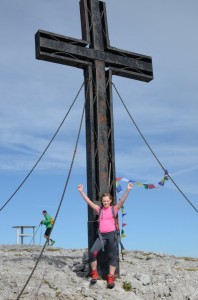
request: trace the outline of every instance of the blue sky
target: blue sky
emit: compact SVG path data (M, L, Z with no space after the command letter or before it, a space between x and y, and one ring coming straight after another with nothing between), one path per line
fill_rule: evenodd
M107 0L106 3L111 46L134 52L152 56L153 62L154 80L149 83L140 82L114 76L113 81L127 107L144 136L160 161L189 200L198 208L198 187L197 183L198 173L198 120L197 116L198 100L197 78L198 60L197 16L198 4L196 0L189 1L177 0L172 1L146 0ZM83 81L83 71L74 68L36 60L34 34L40 29L76 38L81 38L79 4L77 0L37 1L1 0L0 21L1 51L0 60L0 177L1 186L0 203L1 207L21 183L42 153L67 112ZM169 180L164 188L149 191L142 188L134 188L127 200L125 207L127 225L124 229L127 236L123 241L127 250L140 250L184 256L198 256L198 214L188 203ZM75 105L53 143L36 169L6 207L0 213L0 244L12 244L16 242L16 232L12 227L18 225L31 225L38 226L42 217L41 210L46 209L51 215L55 215L63 190L71 162L83 106L84 91L82 91ZM152 155L132 123L114 90L113 94L116 156L116 177L125 177L143 182L156 183L163 177L162 169ZM83 124L76 157L69 182L53 234L57 246L67 248L87 248L87 208L76 188L78 183L83 183L86 188L85 128ZM40 244L40 234L45 231L39 228L35 241Z

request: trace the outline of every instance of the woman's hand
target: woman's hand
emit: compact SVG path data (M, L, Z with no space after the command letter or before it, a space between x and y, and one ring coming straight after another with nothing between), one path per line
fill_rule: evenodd
M127 186L128 190L131 190L133 187L133 185L130 181L128 184L128 188Z
M78 187L77 187L79 192L82 192L83 190L83 185L81 184L79 184Z

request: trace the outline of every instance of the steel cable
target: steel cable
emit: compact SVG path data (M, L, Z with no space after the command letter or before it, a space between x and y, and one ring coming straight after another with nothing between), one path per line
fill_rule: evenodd
M58 128L55 132L53 136L45 149L38 159L37 161L29 172L17 188L3 205L0 209L0 213L2 211L5 206L6 206L19 190L31 174L41 160L44 155L48 149L58 133L60 129L65 121L67 117L78 97L85 83L83 82L72 103L66 114L63 119Z
M112 83L113 86L116 92L124 107L133 123L143 140L158 163L160 165L164 172L166 172L166 170L156 155L152 149L144 136L139 128L137 124L131 115L129 111L126 106L126 105L123 100L114 83ZM198 213L198 210L191 202L178 186L169 174L168 175L168 176L172 182L178 190L186 200L197 213Z
M69 180L71 173L75 157L77 151L78 141L79 143L80 134L82 126L83 117L84 117L85 106L84 106L80 123L80 125L77 137L76 144L74 150L72 159L69 170L67 178L65 184L62 194L60 202L55 216L54 221L49 237L50 239L50 236L53 230L55 224L61 207L64 197ZM38 258L33 269L21 291L18 296L16 300L19 300L34 273L42 255L46 247L47 241L48 240L46 240Z

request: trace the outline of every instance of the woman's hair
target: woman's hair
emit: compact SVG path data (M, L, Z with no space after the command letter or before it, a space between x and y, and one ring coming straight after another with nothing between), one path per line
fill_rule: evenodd
M102 203L102 198L107 196L108 198L109 196L110 200L112 200L110 204L111 205L112 205L113 199L113 198L109 193L105 193L101 195L103 196L100 197L101 205Z

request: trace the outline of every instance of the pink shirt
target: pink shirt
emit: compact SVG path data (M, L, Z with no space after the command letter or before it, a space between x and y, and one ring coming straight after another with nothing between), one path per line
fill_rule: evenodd
M103 208L101 211L99 218L99 230L101 233L112 232L110 231L115 231L115 222L114 217L112 211L112 206L107 207L109 208ZM114 210L115 216L117 215L118 211L117 206L114 206ZM100 209L99 205L96 211L99 213Z

